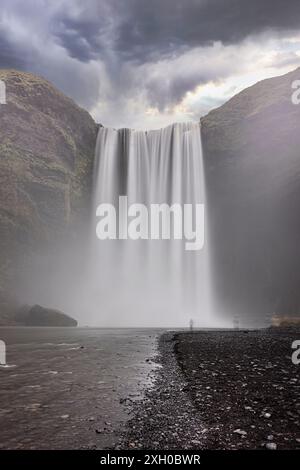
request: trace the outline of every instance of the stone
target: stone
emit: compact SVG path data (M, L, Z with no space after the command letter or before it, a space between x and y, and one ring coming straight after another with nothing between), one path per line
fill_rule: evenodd
M276 450L277 448L277 444L273 442L269 442L271 443L267 443L265 447L267 448L265 449L272 450Z
M233 432L242 436L248 435L247 434L247 432L243 430L239 429L234 430Z

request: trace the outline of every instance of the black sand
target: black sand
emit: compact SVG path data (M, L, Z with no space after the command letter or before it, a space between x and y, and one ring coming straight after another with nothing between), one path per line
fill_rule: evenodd
M119 448L168 449L300 449L300 365L294 365L291 360L292 352L291 344L296 339L300 339L300 329L282 330L271 330L244 332L240 331L196 332L192 333L166 334L160 338L158 359L163 367L157 372L156 387L149 391L144 401L137 406L134 417L128 424L127 431Z

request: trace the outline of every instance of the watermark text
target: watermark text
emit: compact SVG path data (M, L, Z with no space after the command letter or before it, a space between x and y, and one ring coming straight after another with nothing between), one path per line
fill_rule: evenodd
M300 80L294 80L291 86L294 91L291 96L291 100L294 105L299 105L300 103Z
M0 340L0 365L6 365L6 345L4 341Z
M6 104L6 86L4 81L2 80L0 80L0 105L2 104Z
M146 205L137 203L129 205L127 196L119 196L119 207L116 209L113 204L107 203L103 203L98 206L96 212L96 216L100 219L97 224L96 229L96 235L99 240L114 240L118 239L123 240L129 239L134 240L185 240L185 250L190 251L202 250L204 243L204 204L182 204L175 203L171 205L165 204L150 204L150 210Z
M295 350L292 355L292 361L294 365L299 365L300 363L300 340L294 340L292 344L292 349L294 349Z

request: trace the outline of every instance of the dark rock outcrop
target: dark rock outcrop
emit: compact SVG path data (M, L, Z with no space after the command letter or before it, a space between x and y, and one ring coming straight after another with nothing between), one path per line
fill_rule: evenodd
M31 74L12 70L0 70L0 79L6 83L7 104L0 105L0 290L0 315L4 314L7 292L14 290L17 266L26 264L26 259L43 247L61 238L70 227L75 232L80 219L88 216L88 212L96 135L98 127L89 114L60 92L46 80Z
M77 321L69 316L57 310L45 308L38 305L34 305L36 306L30 307L25 306L19 309L15 315L13 320L16 325L29 326L37 326L60 327L77 327Z
M300 79L300 68L286 75L262 81L238 94L222 106L201 119L203 144L208 195L209 226L213 259L213 275L216 282L216 291L223 310L235 311L241 314L257 314L259 323L264 321L265 314L275 312L282 314L300 314L300 267L299 263L300 247L300 220L299 216L300 184L300 105L292 104L292 82Z

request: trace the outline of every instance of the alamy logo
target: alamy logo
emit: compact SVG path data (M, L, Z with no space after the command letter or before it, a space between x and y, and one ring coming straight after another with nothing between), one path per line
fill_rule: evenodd
M116 210L113 204L107 203L102 203L97 207L96 214L100 219L96 227L96 234L98 239L123 240L129 239L134 240L186 240L185 245L185 249L189 251L201 250L204 245L204 204L182 204L175 203L171 206L167 204L150 204L150 211L146 205L137 203L128 206L127 196L120 196L118 210Z
M6 104L6 86L4 81L2 80L0 80L0 105L2 104Z
M292 349L296 349L295 350L292 355L292 361L294 365L299 365L300 363L300 340L295 340L292 344Z
M292 103L295 105L299 105L300 103L300 80L294 80L292 83L291 87L295 90L292 94L291 99Z
M6 365L6 345L4 341L0 340L0 365Z

